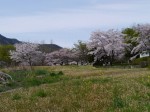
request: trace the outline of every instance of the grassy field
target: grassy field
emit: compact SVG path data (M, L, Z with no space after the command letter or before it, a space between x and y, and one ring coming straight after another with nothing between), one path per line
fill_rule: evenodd
M8 85L2 86L1 84L0 91L1 89L0 96L0 112L150 112L150 70L141 68L135 69L108 68L96 68L89 66L58 66L56 67L36 67L34 71L11 70L5 69L1 70L8 73L13 76L14 81Z

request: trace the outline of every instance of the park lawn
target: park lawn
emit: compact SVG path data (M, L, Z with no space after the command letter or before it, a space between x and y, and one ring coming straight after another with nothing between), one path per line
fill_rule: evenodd
M1 87L2 90L0 94L0 112L141 112L150 111L150 70L142 68L129 69L117 68L95 68L91 66L58 66L54 67L35 67L36 72L32 73L23 71L15 71L4 69L2 70L13 76L17 82L7 85L6 89L2 89L5 87ZM46 75L50 73L57 73L52 75Z

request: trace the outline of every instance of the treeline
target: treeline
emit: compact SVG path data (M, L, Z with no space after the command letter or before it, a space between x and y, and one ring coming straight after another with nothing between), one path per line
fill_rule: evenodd
M38 65L60 65L77 64L84 65L88 64L99 65L108 66L106 65L121 64L128 64L132 62L134 60L139 57L140 53L144 52L145 51L149 52L150 48L150 24L139 24L131 27L122 29L121 31L112 29L105 31L96 31L91 33L90 41L86 42L79 41L73 46L75 47L71 49L65 48L49 53L45 53L39 50L38 48L38 44L29 43L25 43L17 44L13 47L14 46L1 46L0 50L2 50L0 52L6 52L0 54L0 61L3 61L7 63L11 63L13 61L17 63L17 64L26 65L31 65L29 66Z

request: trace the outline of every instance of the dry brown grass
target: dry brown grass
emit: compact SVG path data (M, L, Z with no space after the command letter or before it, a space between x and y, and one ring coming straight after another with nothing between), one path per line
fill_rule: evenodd
M150 111L150 71L147 69L130 69L108 68L96 68L89 66L78 67L72 66L65 66L61 67L60 66L56 67L36 67L36 69L46 69L50 71L63 71L65 75L63 76L61 81L54 83L50 84L46 84L39 86L27 88L22 88L14 90L16 91L2 93L0 96L0 112L146 112Z

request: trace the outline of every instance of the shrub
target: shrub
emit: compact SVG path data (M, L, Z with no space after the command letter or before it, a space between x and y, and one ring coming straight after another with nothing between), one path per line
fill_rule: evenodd
M48 74L48 71L44 70L35 70L35 74L38 75L44 75Z
M58 71L60 72L52 72L51 71L50 76L57 76L64 75L62 71Z
M62 71L56 72L50 72L46 70L35 70L34 73L36 76L43 75L58 76L63 75L63 72Z
M132 61L132 65L141 65L139 66L143 68L149 66L150 64L150 57L142 57L144 58L139 58L135 59Z
M64 75L64 74L61 70L60 72L59 70L58 75Z

